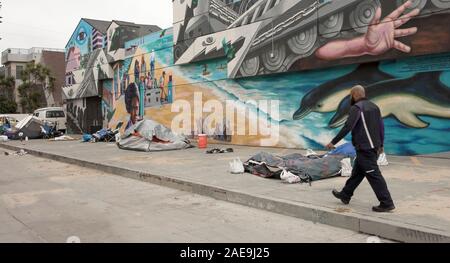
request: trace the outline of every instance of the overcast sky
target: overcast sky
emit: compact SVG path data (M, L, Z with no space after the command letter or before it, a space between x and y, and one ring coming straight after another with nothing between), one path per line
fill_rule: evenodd
M78 0L73 1L61 0L0 0L2 5L0 12L1 19L3 23L0 24L0 52L8 48L22 48L41 47L64 48L66 44L78 23L81 18L87 18L103 20L120 20L143 24L154 24L163 28L172 27L172 0Z

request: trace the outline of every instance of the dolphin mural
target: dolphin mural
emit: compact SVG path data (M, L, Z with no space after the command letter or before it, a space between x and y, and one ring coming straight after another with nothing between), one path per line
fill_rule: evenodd
M344 76L328 82L312 90L303 97L298 110L294 113L293 118L295 120L299 120L304 118L312 112L327 113L336 111L339 104L346 96L348 96L351 88L356 85L360 85L367 86L382 81L394 79L394 77L379 70L378 68L379 62L375 62L373 63L367 63L359 65L354 71Z
M395 117L400 123L411 128L427 128L430 124L420 119L419 116L428 116L442 118L450 118L450 89L440 81L440 76L442 72L436 71L434 72L425 72L416 74L413 77L393 80L383 81L367 87L366 92L367 97L373 102L379 106L383 118L391 116ZM329 128L336 128L345 124L351 107L350 96L342 100L338 108L336 113L329 122Z

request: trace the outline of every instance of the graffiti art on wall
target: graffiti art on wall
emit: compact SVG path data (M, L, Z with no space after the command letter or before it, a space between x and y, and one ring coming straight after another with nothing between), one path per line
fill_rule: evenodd
M228 61L228 74L231 78L252 76L332 66L338 64L348 64L374 61L411 55L422 55L450 51L448 44L450 33L446 21L450 21L449 9L450 2L446 0L416 0L412 1L402 0L251 0L235 1L221 0L174 0L174 57L177 65L219 57L226 57Z
M71 84L63 87L63 91L67 99L74 99L95 96L99 96L99 80L108 79L112 78L113 74L112 70L109 65L107 57L104 49L97 49L87 55L83 56L80 63L80 67L76 70L70 72L72 79Z
M105 43L103 34L82 18L66 46L66 85L62 89L67 100L96 96L100 95L98 86L99 80L108 79L112 77L112 72L109 66L108 61L104 48Z
M173 38L172 29L160 31L143 37L128 41L124 44L126 57L123 63L117 63L114 67L113 77L111 87L107 88L104 92L111 93L107 95L112 99L108 102L104 102L105 106L110 104L112 108L105 110L110 113L107 118L109 121L115 113L117 108L116 105L119 100L125 103L124 112L128 117L127 124L123 127L128 127L144 117L148 108L160 108L164 105L172 103L175 95L174 81L172 69L167 66L168 64L173 65L172 60L168 55L167 50L172 50L172 40Z
M276 145L281 147L322 149L337 133L347 117L349 89L358 83L366 87L369 97L381 107L386 127L386 149L388 153L403 155L423 154L450 151L450 144L447 139L450 128L450 53L333 67L322 69L234 79L227 78L227 58L220 58L181 65L175 65L172 59L173 50L169 44L155 48L158 37L153 36L154 40L146 43L141 40L134 41L129 47L129 58L123 63L127 88L138 79L143 81L142 66L151 73L152 67L150 62L153 49L155 54L155 74L160 77L163 71L172 75L173 101L187 101L192 111L195 102L194 94L201 93L200 104L210 101L222 102L230 100L246 108L248 113L242 118L249 120L266 110L248 102L252 100L279 100L280 108L279 116L271 116L270 112L265 111L271 122L276 123L280 126L280 138ZM140 104L141 90L132 85L133 89L129 96L122 95L116 99L114 114L108 123L111 128L121 123L129 123L133 114L137 120L141 117L153 119L169 127L179 113L173 111L171 104L163 103L156 106L144 107L143 117ZM205 133L218 140L238 144L259 146L265 135L249 136L237 136L232 128L233 124L225 120L216 122L212 127L203 127L202 120L209 117L209 113L203 113L199 120L194 118L190 121L195 125L193 134ZM168 87L168 81L164 81L166 92ZM171 29L164 35L170 37Z
M81 99L68 101L66 111L67 109L67 117L68 131L74 133L82 133L84 132L93 133L97 131L102 128L102 123L100 122L102 114L100 106L101 104L101 97L91 97L89 98L83 98Z
M152 25L144 25L136 24L128 22L120 21L113 20L110 24L108 28L106 33L108 41L107 48L108 53L115 61L119 61L124 58L125 50L125 46L127 42L132 40L137 39L142 36L161 30L158 26Z
M81 69L84 65L85 59L83 58L90 53L92 49L92 42L91 38L93 30L93 27L83 20L81 20L79 24L70 39L66 47L66 82L65 80L66 86L69 86L75 84L80 81L80 74L77 74L77 71Z
M299 121L305 121L309 118L320 117L326 124L327 129L335 130L341 127L347 119L351 104L348 94L349 88L356 84L365 85L368 98L380 107L382 115L385 121L388 141L387 147L391 153L400 154L415 154L448 151L450 144L440 139L450 129L450 54L406 59L398 61L388 61L360 65L343 74L306 92L300 101L300 106L293 115L293 119Z

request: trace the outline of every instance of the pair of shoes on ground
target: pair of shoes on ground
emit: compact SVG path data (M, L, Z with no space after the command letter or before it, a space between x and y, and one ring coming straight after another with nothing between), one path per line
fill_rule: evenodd
M372 212L384 213L390 212L396 209L394 205L388 206L381 205L372 207ZM346 197L343 193L336 190L333 190L332 193L334 196L335 197L340 200L343 204L348 205L350 202L350 198Z
M226 153L232 153L235 151L231 148L230 148L223 150L219 149L215 148L217 149L213 149L206 152L207 154L211 154Z

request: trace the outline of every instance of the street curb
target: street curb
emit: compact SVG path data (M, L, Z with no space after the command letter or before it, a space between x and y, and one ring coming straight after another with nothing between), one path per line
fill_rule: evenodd
M237 191L217 187L201 183L174 178L166 176L156 175L140 171L73 158L36 150L0 143L0 147L14 151L18 151L22 149L35 156L93 169L104 172L166 187L214 198L220 200L251 207L319 223L376 236L387 239L403 242L420 243L418 242L431 243L450 243L450 233L435 229L370 217L351 212L347 213L339 213L329 208L303 203L257 195L252 195Z

